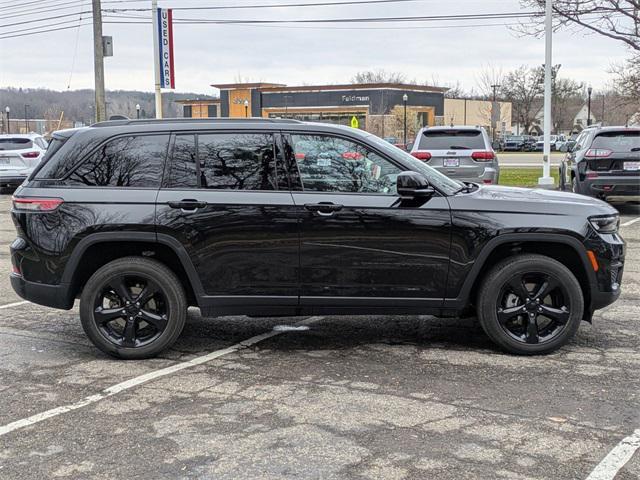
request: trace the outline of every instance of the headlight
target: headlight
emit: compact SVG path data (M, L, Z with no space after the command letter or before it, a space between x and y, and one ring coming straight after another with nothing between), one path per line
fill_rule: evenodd
M609 215L607 216L590 217L589 220L591 224L596 231L600 233L615 233L618 231L619 221L619 215Z

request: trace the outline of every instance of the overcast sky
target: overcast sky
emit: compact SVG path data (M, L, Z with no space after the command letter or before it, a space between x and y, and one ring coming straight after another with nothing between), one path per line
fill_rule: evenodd
M176 25L174 30L176 65L176 91L209 94L216 93L209 84L233 82L239 78L293 85L304 84L347 83L357 71L372 69L403 72L408 78L422 82L435 80L442 85L460 84L468 90L476 87L479 71L488 65L507 71L523 64L538 65L544 63L544 40L517 35L505 25L503 20L483 22L497 26L478 26L479 21L473 19L466 24L450 22L410 24L295 26ZM89 25L78 29L0 40L0 87L44 87L59 90L93 88L92 31ZM395 4L301 8L212 11L174 11L174 18L261 19L295 19L435 15L526 11L517 0L419 0ZM113 36L115 56L105 59L106 89L126 89L153 90L153 70L152 31L150 25L105 24L103 34ZM590 83L597 89L609 82L608 69L612 63L623 61L628 53L621 43L599 36L577 31L562 31L554 35L554 64L563 64L559 75ZM321 0L159 0L160 7L281 3L313 3ZM32 18L43 19L43 14L56 15L90 10L91 0L86 0L82 9L77 4L70 10L41 9L34 17L3 18L21 1L0 8L0 25ZM148 7L151 2L110 2L103 0L103 8ZM0 28L0 32L24 28L24 26ZM85 13L83 23L91 21ZM42 4L55 4L51 0Z

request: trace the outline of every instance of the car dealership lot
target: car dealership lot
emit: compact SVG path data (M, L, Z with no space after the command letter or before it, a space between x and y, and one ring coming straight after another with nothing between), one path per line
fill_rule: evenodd
M203 320L194 310L175 348L155 360L123 362L106 357L86 340L75 309L67 313L21 302L9 287L6 272L0 279L0 478L555 478L586 478L619 442L640 427L640 226L638 206L625 206L622 211L622 233L628 244L622 299L595 315L593 326L583 322L576 339L557 353L544 357L514 357L498 352L472 319L451 320L414 316L271 318L227 317ZM0 196L0 271L9 272L8 246L16 235L8 214L9 196ZM640 450L636 452L615 478L640 478ZM622 462L597 470L613 475ZM61 407L45 420L34 415ZM133 383L104 391L129 380Z

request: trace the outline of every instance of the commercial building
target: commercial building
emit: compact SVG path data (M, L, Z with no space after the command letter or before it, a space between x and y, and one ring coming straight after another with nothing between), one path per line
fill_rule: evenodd
M403 141L406 114L407 139L412 139L418 130L424 126L445 125L449 124L491 126L492 102L461 99L445 99L446 88L412 84L395 83L295 86L271 83L231 83L210 85L219 90L219 98L206 100L178 100L183 107L183 116L192 118L221 117L241 118L245 117L290 118L355 126L382 137L395 137L399 142ZM511 104L499 101L500 113L496 112L497 132L502 131L502 125L511 126Z

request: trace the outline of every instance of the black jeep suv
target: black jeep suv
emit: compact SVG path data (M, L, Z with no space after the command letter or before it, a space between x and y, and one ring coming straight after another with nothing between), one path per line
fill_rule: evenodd
M570 193L479 185L450 179L387 142L357 129L289 120L231 119L228 120L108 121L90 127L56 132L42 164L14 194L12 213L18 236L11 246L13 287L25 300L67 310L80 298L80 317L84 330L99 349L122 358L142 358L157 354L175 341L184 326L188 306L198 306L205 316L232 314L269 315L412 313L457 316L475 308L482 327L498 345L517 354L547 353L566 343L595 310L614 302L619 295L625 246L618 232L618 215L612 207L596 199Z
M607 200L623 201L640 199L640 127L591 127L582 131L568 151L560 167L561 188L570 189L574 192Z

